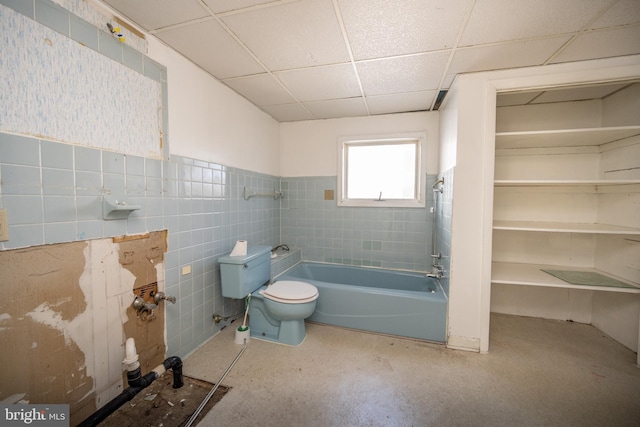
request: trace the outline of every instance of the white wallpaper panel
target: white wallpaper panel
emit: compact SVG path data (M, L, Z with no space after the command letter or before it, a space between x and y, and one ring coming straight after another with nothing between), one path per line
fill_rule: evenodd
M162 159L162 96L160 83L144 76L8 8L0 5L0 131L34 136L73 144L89 146L134 155Z

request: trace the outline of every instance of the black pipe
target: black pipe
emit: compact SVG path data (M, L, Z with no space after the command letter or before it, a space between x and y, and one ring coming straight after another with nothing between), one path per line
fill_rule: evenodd
M183 377L182 370L183 364L181 359L177 356L173 356L168 358L163 361L163 365L165 368L165 370L171 369L173 373L173 389L179 388L183 386Z
M141 377L140 368L138 368L133 371L127 372L127 376L129 387L90 416L79 424L78 427L92 427L96 426L123 405L158 378L158 372L152 371ZM179 357L174 356L163 360L163 365L165 370L172 369L173 373L173 388L179 388L183 386L182 367L182 362Z

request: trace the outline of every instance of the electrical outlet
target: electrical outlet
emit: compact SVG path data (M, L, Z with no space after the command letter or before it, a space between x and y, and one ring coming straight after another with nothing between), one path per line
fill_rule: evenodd
M5 209L0 209L0 241L8 241L9 239L8 219L7 214L7 210Z

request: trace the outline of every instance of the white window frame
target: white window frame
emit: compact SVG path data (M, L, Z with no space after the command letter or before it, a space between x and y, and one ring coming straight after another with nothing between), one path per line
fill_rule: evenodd
M423 157L426 150L426 133L417 132L419 133L407 133L388 135L364 136L350 136L340 137L338 141L338 166L337 205L348 207L379 207L383 208L398 207L425 208L425 185L426 175L423 180L425 160ZM355 145L391 145L395 143L405 143L414 141L416 145L415 197L412 199L387 199L383 193L381 199L350 199L346 198L347 190L348 147Z

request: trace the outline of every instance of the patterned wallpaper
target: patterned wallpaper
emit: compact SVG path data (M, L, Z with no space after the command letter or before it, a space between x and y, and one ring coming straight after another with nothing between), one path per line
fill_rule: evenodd
M162 88L160 83L31 19L4 6L0 6L0 73L3 77L0 81L0 131L25 134L62 142L98 148L152 158L162 158Z

